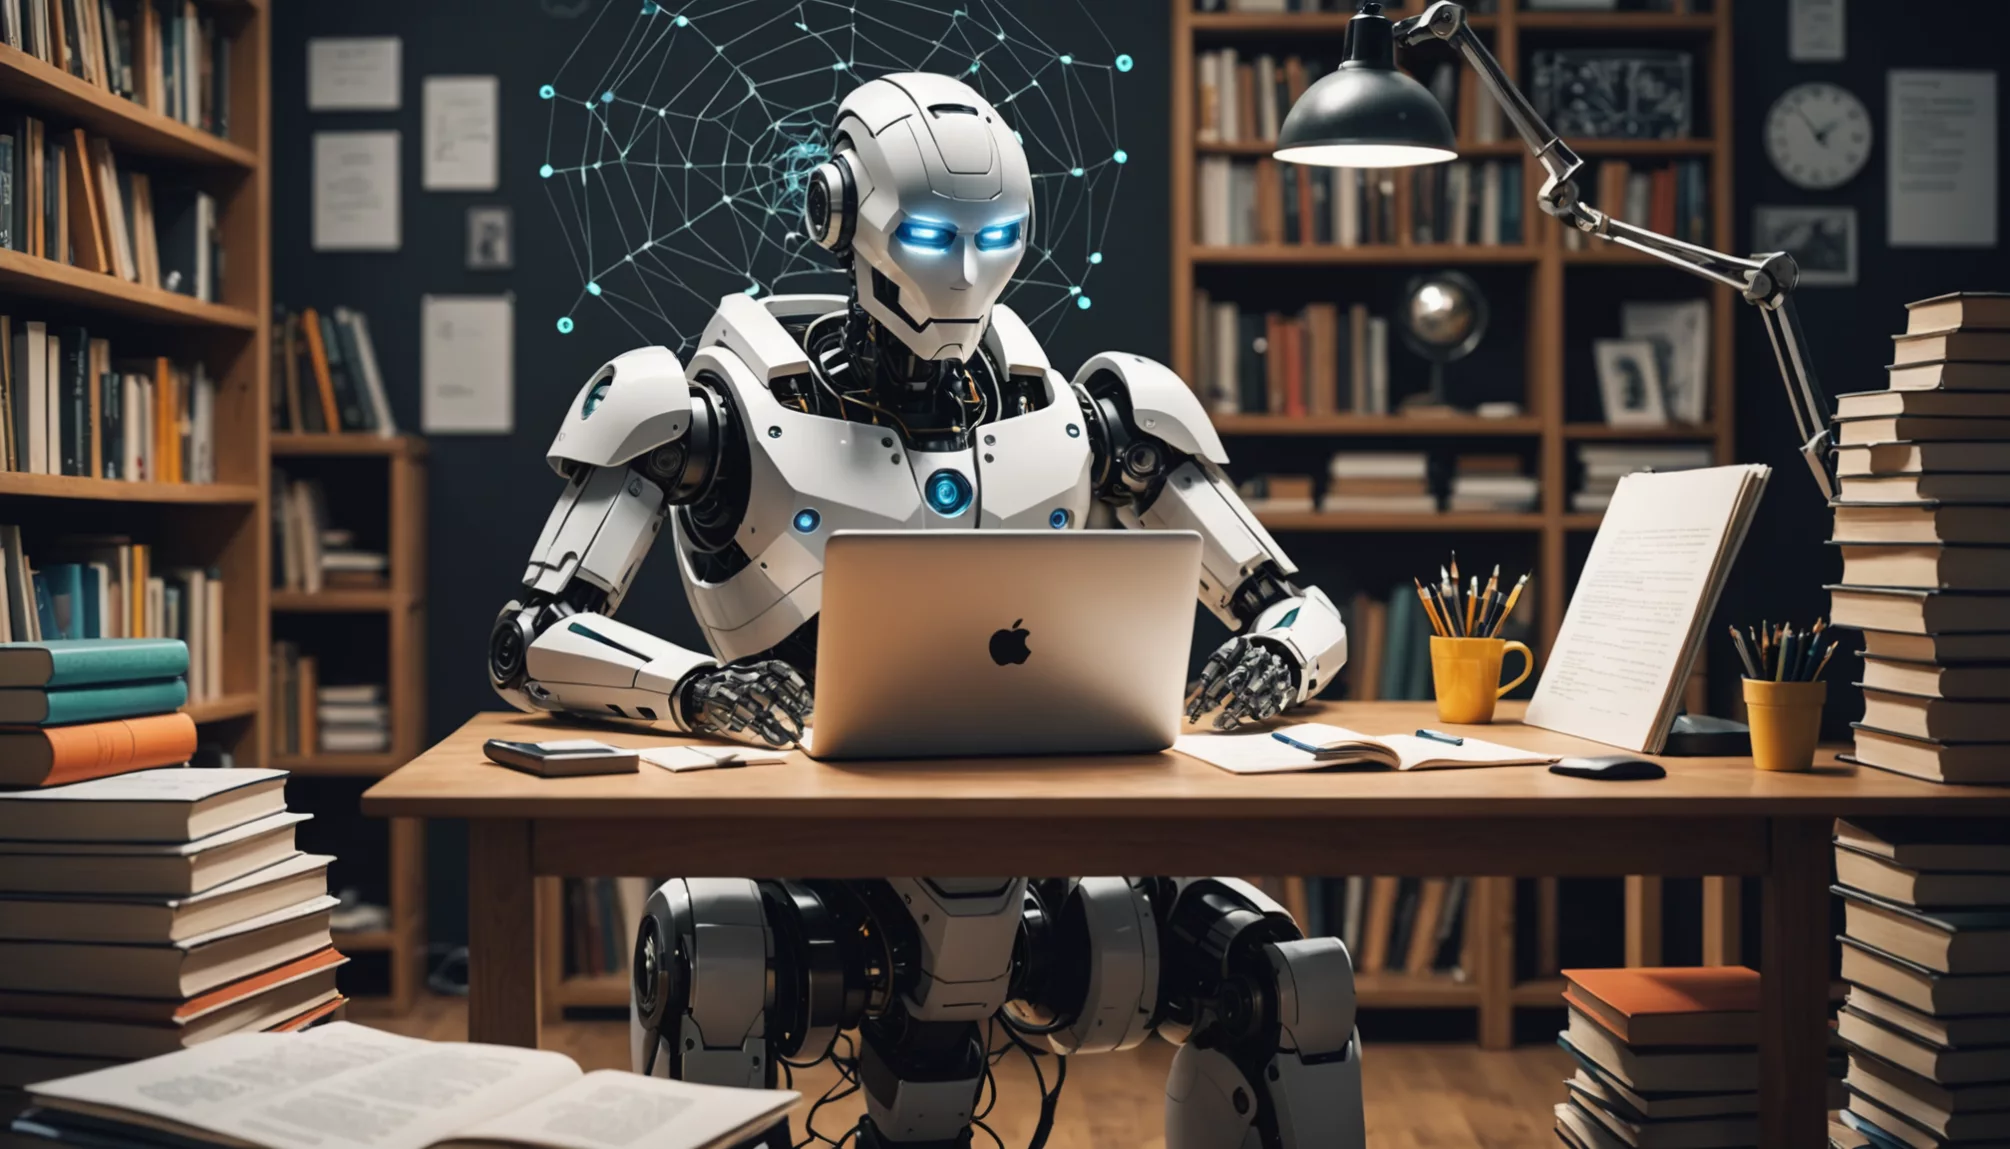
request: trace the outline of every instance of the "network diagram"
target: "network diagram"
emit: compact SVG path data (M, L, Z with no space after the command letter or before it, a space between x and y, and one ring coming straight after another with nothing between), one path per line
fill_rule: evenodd
M601 7L556 75L538 89L550 115L538 172L578 278L577 291L552 322L561 334L609 324L640 342L687 354L721 297L842 290L842 271L803 233L803 208L810 175L830 158L828 129L840 101L863 82L892 73L921 71L955 75L1008 115L1029 158L1039 222L1007 301L1043 337L1094 308L1096 276L1107 267L1103 247L1129 157L1119 133L1120 101L1137 62L1103 31L1088 0L1038 6L987 0L734 0L722 3L613 2ZM1045 33L1048 24L1096 42L1060 45Z

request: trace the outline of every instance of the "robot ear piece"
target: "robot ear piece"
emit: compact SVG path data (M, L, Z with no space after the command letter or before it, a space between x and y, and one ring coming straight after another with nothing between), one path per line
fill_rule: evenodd
M851 153L842 150L810 175L805 202L805 229L810 238L820 246L840 254L848 249L856 229L858 196Z
M653 1037L661 1030L673 999L678 996L674 982L679 971L677 956L670 946L663 922L652 912L644 916L639 928L631 968L632 991L639 1022Z

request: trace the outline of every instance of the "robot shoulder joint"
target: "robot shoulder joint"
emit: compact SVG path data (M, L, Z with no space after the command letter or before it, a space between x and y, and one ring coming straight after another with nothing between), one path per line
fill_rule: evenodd
M547 462L563 475L569 464L593 467L617 467L685 435L692 424L692 395L683 367L674 352L657 345L628 351L601 366L578 391L547 453Z
M1144 435L1155 438L1177 451L1223 466L1228 460L1219 436L1195 394L1173 370L1155 361L1127 353L1103 353L1090 358L1075 375L1074 383L1096 400L1111 402L1130 436Z

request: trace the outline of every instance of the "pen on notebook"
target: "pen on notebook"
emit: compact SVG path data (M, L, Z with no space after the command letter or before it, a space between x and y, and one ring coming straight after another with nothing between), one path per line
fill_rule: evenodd
M1414 735L1419 738L1457 746L1463 745L1464 739L1458 736L1425 728L1419 728Z

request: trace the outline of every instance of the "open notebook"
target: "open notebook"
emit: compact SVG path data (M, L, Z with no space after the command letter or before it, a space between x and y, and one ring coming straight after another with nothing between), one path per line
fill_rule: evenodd
M1421 769L1549 764L1557 758L1467 737L1460 746L1407 734L1369 735L1327 724L1309 723L1251 734L1202 734L1181 736L1173 749L1237 774L1280 773L1342 767L1376 767L1404 771ZM1316 754L1292 743L1321 747Z
M231 1034L177 1053L30 1086L31 1107L16 1120L13 1132L84 1145L154 1145L240 1149L431 1149L520 1146L530 1149L716 1149L737 1144L780 1120L800 1095L790 1091L722 1088L610 1071L585 1073L563 1054L493 1045L426 1042L339 1022L298 1034Z

